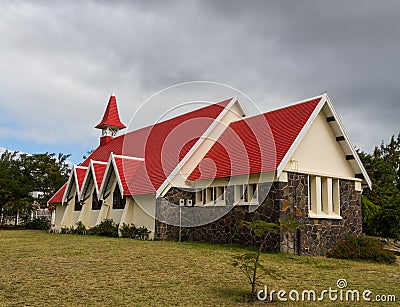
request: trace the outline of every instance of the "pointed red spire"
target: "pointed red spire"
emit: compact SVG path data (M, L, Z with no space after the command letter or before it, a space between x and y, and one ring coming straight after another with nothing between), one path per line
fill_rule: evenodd
M111 128L122 129L126 128L126 127L120 120L117 105L116 98L114 94L114 92L110 97L109 101L102 120L95 128L102 129L109 127Z

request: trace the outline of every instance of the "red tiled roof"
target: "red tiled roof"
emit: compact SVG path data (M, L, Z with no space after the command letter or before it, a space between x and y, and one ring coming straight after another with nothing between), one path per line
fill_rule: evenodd
M122 186L124 196L131 195L130 191L129 186L133 186L136 180L137 176L137 170L142 163L143 165L143 160L134 159L130 157L118 156L114 156L114 158L117 169Z
M78 184L78 191L80 191L87 171L88 167L78 166L74 166L72 175L73 177L73 183L71 184ZM67 182L49 199L48 204L57 203L61 203L67 187L68 182Z
M136 176L134 181L128 181L128 191L133 195L154 193L166 179L183 157L182 152L188 152L198 138L200 138L211 124L229 103L232 99L227 100L201 108L197 110L187 113L151 126L136 130L112 139L106 144L97 148L81 165L88 166L91 160L107 162L111 153L118 155L141 158L144 158L144 162L140 163L136 171Z
M188 180L194 180L214 178L219 178L272 171L276 170L320 101L321 97L309 101L231 123L228 127L188 178Z
M87 171L88 167L76 166L75 168L76 176L78 183L78 190L80 191L82 187L83 182Z
M49 199L48 204L59 203L63 202L62 201L63 195L64 195L67 184L67 183L68 182L64 183L62 187Z
M101 129L108 126L122 129L127 127L120 121L117 104L116 99L116 98L113 94L110 98L102 120L95 128Z
M103 178L107 165L108 164L97 162L99 161L92 161L93 165L93 168L95 176L94 180L96 185L99 190L103 179Z

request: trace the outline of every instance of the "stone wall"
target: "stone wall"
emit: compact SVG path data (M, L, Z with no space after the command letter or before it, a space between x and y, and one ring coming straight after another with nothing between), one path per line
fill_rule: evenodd
M300 233L301 248L300 253L304 255L326 255L327 251L334 246L336 242L348 234L361 235L362 231L362 222L361 199L360 193L356 191L354 182L346 180L339 180L340 190L340 203L342 220L332 219L313 219L307 218L308 212L308 207L301 204L298 211L299 214L298 219L303 223L303 228Z
M227 188L226 206L194 207L179 207L179 198L196 200L194 192L183 191L173 187L164 198L157 199L156 210L156 222L155 237L164 240L188 240L221 243L235 243L253 246L256 242L251 237L247 228L241 225L241 221L252 221L260 219L270 222L278 222L279 218L284 219L290 217L304 225L295 233L283 232L279 235L271 235L267 249L273 251L281 251L306 255L324 255L341 238L347 234L361 235L362 229L361 200L360 193L355 191L354 181L340 180L340 188L341 220L323 219L308 219L308 175L294 173L288 173L288 182L275 182L271 184L259 183L259 198L260 206L233 206L233 195L232 188Z

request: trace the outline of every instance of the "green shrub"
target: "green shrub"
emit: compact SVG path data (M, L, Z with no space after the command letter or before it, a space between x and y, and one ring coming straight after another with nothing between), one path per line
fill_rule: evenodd
M138 239L147 240L151 231L147 231L149 230L144 226L138 228L133 224L129 225L124 223L120 228L121 236L124 238L131 238Z
M141 227L140 226L137 230L136 238L139 239L143 240L147 240L149 238L149 234L152 232L150 231L144 226Z
M112 237L118 237L118 225L114 223L112 219L106 219L99 224L89 229L87 233L90 235L94 235Z
M72 234L85 235L87 234L87 230L84 224L80 221L78 223L77 221L75 228L74 226L66 227L62 227L60 231L61 234Z
M394 254L387 250L383 249L384 244L379 241L369 237L365 237L347 236L343 240L339 242L328 252L327 256L333 258L344 259L361 260L374 261L372 262L385 263L392 264L396 262L396 258Z
M46 230L50 229L51 225L49 220L45 217L38 217L40 218L31 219L27 220L25 224L25 228L27 229Z
M74 234L83 235L85 235L87 232L87 230L85 226L82 222L83 221L80 221L76 223L76 227L73 228Z
M121 237L126 238L135 238L137 231L136 225L132 224L131 225L123 223L121 227L120 225L120 229Z

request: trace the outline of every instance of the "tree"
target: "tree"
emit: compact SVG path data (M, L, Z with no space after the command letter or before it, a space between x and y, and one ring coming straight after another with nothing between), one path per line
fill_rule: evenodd
M18 152L11 152L5 151L0 158L0 209L2 214L1 223L3 223L3 218L4 214L9 215L13 215L22 210L22 209L33 202L29 194L30 189L29 184L29 179L20 171L21 167L19 159Z
M0 158L0 208L1 212L9 215L26 212L30 212L33 200L29 193L33 191L40 191L44 193L40 201L44 206L49 199L61 186L67 180L70 170L67 160L69 156L61 153L57 156L53 153L35 154L31 155L5 151Z
M39 191L44 193L40 200L44 205L65 182L68 178L70 172L70 168L67 160L70 155L59 153L57 157L54 153L47 153L34 154L30 155L24 154L21 155L20 159L22 166L21 170L30 180L30 187L31 191Z
M358 153L372 181L372 190L364 190L362 199L363 211L363 225L366 232L373 235L380 234L380 235L395 238L400 238L400 134L396 137L392 136L390 142L386 145L383 141L380 146L376 146L372 154L361 152Z
M271 223L261 220L256 220L252 222L242 221L243 224L251 230L251 234L255 242L257 242L257 252L251 252L235 256L232 265L239 268L246 277L248 282L251 286L251 297L255 299L256 293L256 287L259 283L258 280L262 275L267 275L273 278L277 278L278 274L272 269L265 267L260 261L261 252L265 249L270 234L278 234L282 231L289 231L293 232L302 225L291 218L286 220L279 219L279 223Z

